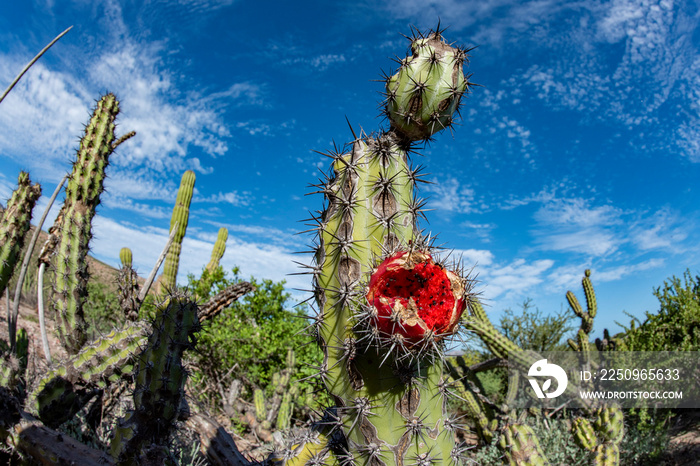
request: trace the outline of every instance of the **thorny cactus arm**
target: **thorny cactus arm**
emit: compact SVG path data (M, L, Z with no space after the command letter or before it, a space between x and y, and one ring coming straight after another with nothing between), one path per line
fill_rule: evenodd
M18 187L13 193L0 219L0 297L4 293L19 260L21 251L24 244L26 234L29 230L32 211L41 194L41 187L37 184L32 185L29 175L25 172L21 172L18 178ZM10 349L14 349L16 336L16 319L9 306L7 310Z
M159 310L146 344L138 359L138 364L135 371L134 410L118 422L111 444L111 454L121 464L139 464L145 449L155 456L165 458L162 448L157 448L153 452L151 445L165 445L179 413L180 404L183 396L186 371L182 362L182 356L185 350L192 348L196 344L195 335L201 328L196 303L187 296L173 295L168 298Z
M61 235L52 260L55 278L55 283L52 289L50 302L58 318L58 333L63 344L69 354L76 354L86 341L84 313L83 306L87 296L87 285L89 274L87 268L87 256L92 235L91 226L102 193L106 167L113 149L115 120L119 110L119 104L115 96L110 93L99 100L83 136L66 190L66 197L57 229Z
M618 465L620 460L620 444L624 436L624 416L622 410L615 405L588 410L588 414L594 416L593 424L586 418L576 418L572 424L572 433L579 444L584 448L594 453L594 466L611 466ZM580 353L584 363L588 364L590 360L590 350L589 335L593 327L593 320L597 313L597 301L594 289L590 279L591 271L586 269L582 282L587 308L585 313L573 292L568 291L566 296L572 310L581 320L581 325L577 335L577 341L569 340L569 346L575 351ZM606 340L610 337L605 330ZM600 344L598 350L604 350Z

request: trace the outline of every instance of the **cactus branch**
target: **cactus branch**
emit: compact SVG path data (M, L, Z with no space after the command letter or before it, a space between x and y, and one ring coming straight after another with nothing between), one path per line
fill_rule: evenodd
M12 321L16 325L19 312L19 305L22 286L29 266L29 263L43 225L54 202L65 182L68 176L67 173L61 180L54 191L42 216L35 228L34 232L27 249L21 268L15 291L11 323ZM10 332L11 340L13 339L14 332ZM10 341L11 345L14 348L14 341ZM39 286L39 293L41 293L42 288ZM48 344L45 348L46 353ZM48 359L50 363L50 355Z

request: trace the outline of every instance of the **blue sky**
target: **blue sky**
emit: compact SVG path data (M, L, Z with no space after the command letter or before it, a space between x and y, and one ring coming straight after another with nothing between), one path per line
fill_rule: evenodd
M38 213L69 166L94 100L109 90L121 100L118 135L136 129L137 136L120 147L112 157L92 247L97 258L116 266L120 247L131 247L139 274L147 275L166 239L170 215L181 173L190 168L198 174L180 269L180 282L191 272L198 273L207 262L219 227L230 231L224 267L240 266L244 275L287 281L289 288L310 288L308 276L291 276L312 237L294 234L305 229L302 220L321 207L321 196L305 196L329 160L315 153L352 140L346 116L356 130L377 131L383 126L378 107L382 83L374 81L395 68L392 57L406 55L411 24L424 31L442 22L447 40L474 47L468 71L478 85L464 102L459 127L438 136L415 161L425 166L431 184L418 193L429 199L426 228L478 275L477 288L495 320L504 308L516 308L528 297L545 313L561 311L567 288L582 296L580 282L584 269L592 268L600 308L594 334L628 320L622 310L638 315L658 309L652 290L673 274L700 273L700 68L699 3L637 0L587 1L473 1L439 0L248 2L231 0L73 1L10 2L0 8L0 87L4 88L38 50L69 25L75 25L29 72L0 106L0 198L7 199L22 168L45 187Z

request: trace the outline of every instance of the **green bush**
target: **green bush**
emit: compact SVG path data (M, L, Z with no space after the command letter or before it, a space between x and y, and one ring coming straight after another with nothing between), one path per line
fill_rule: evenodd
M569 348L564 339L574 328L575 315L566 309L557 314L549 316L543 316L538 308L534 308L531 299L526 299L522 305L522 312L517 314L510 309L506 309L500 321L502 333L521 348L539 352L548 351L565 351Z
M653 314L647 311L644 323L635 318L628 329L619 323L626 330L622 335L618 334L617 338L622 340L624 349L631 351L700 351L700 276L693 277L687 269L683 276L683 280L674 276L665 282L663 286L654 290L654 294L660 302L659 312Z
M318 371L310 366L319 366L322 360L322 354L305 329L309 324L305 306L288 307L289 294L284 291L284 281L258 280L251 277L250 281L257 289L239 300L217 317L205 323L199 334L193 381L217 381L220 385L219 390L226 389L235 378L242 382L250 400L255 389L270 387L273 375L286 367L287 348L295 349L296 366L290 383L299 385L299 394L314 388L310 380L297 381L311 377ZM230 279L221 267L211 272L205 270L199 280L189 275L189 287L200 300L204 300L231 285L241 280L238 268L234 268ZM219 393L214 393L213 398L219 398Z

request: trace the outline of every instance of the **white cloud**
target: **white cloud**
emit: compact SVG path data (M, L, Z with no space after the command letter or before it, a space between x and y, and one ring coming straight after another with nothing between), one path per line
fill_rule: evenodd
M469 187L460 185L459 181L454 178L449 178L445 181L437 182L425 186L425 190L432 194L429 201L429 207L433 209L459 213L469 213L474 212L477 208L475 205L475 190Z
M506 264L493 264L475 269L478 274L479 280L482 284L476 291L482 291L485 299L490 300L511 301L524 298L530 293L546 279L545 273L554 265L554 261L549 259L542 259L529 262L524 259L516 259Z
M236 206L246 206L251 204L251 194L248 192L240 193L236 191L213 194L207 197L196 197L192 202L213 203L227 203Z
M621 211L611 206L603 206L591 207L584 199L555 199L545 204L539 208L534 217L537 225L533 231L539 248L543 250L554 251L565 251L597 256L607 255L617 250L622 242L613 226L620 224Z

